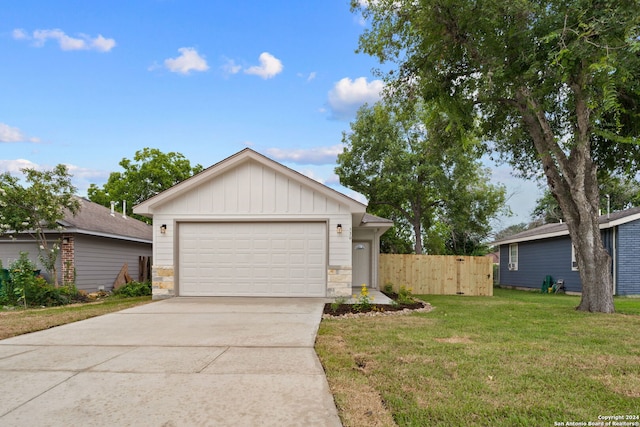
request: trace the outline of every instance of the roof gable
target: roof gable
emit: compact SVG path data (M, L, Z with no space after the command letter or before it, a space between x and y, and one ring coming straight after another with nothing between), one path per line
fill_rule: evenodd
M364 213L366 209L365 205L258 153L247 148L134 207L135 213L149 216L171 206L179 206L192 212L200 210L208 213L259 212L264 213L285 211L294 213L301 209L310 209L310 206L329 204L340 206L343 211L354 213Z

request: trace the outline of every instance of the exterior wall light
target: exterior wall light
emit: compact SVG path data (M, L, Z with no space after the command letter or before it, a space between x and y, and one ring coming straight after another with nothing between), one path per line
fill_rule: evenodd
M167 230L167 226L166 224L162 224L160 227L160 230L161 234L165 234Z
M343 229L342 228L342 224L337 224L336 230L337 234L342 234Z

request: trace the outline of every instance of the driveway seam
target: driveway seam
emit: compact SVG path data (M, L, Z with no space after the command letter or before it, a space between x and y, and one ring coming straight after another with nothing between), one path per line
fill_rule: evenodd
M230 349L230 348L228 345L221 353L204 366L195 372L195 373L199 374L203 371L210 366L218 359Z

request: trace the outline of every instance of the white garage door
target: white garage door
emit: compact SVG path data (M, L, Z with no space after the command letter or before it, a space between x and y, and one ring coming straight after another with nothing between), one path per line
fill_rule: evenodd
M183 223L179 225L179 295L186 296L301 296L324 297L326 293L326 224L317 222L276 223Z

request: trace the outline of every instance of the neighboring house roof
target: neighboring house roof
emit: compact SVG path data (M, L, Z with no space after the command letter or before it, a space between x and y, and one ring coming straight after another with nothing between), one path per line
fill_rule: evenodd
M152 226L136 219L129 217L125 217L120 213L115 213L112 217L110 209L86 199L78 197L80 204L80 209L75 216L69 212L66 213L64 219L58 222L64 228L62 232L84 234L105 237L148 243L152 243Z
M566 223L552 223L521 232L494 242L493 245L499 245L544 239L569 235L568 227ZM626 210L599 216L599 223L600 229L606 229L630 222L640 219L640 207L636 207Z

